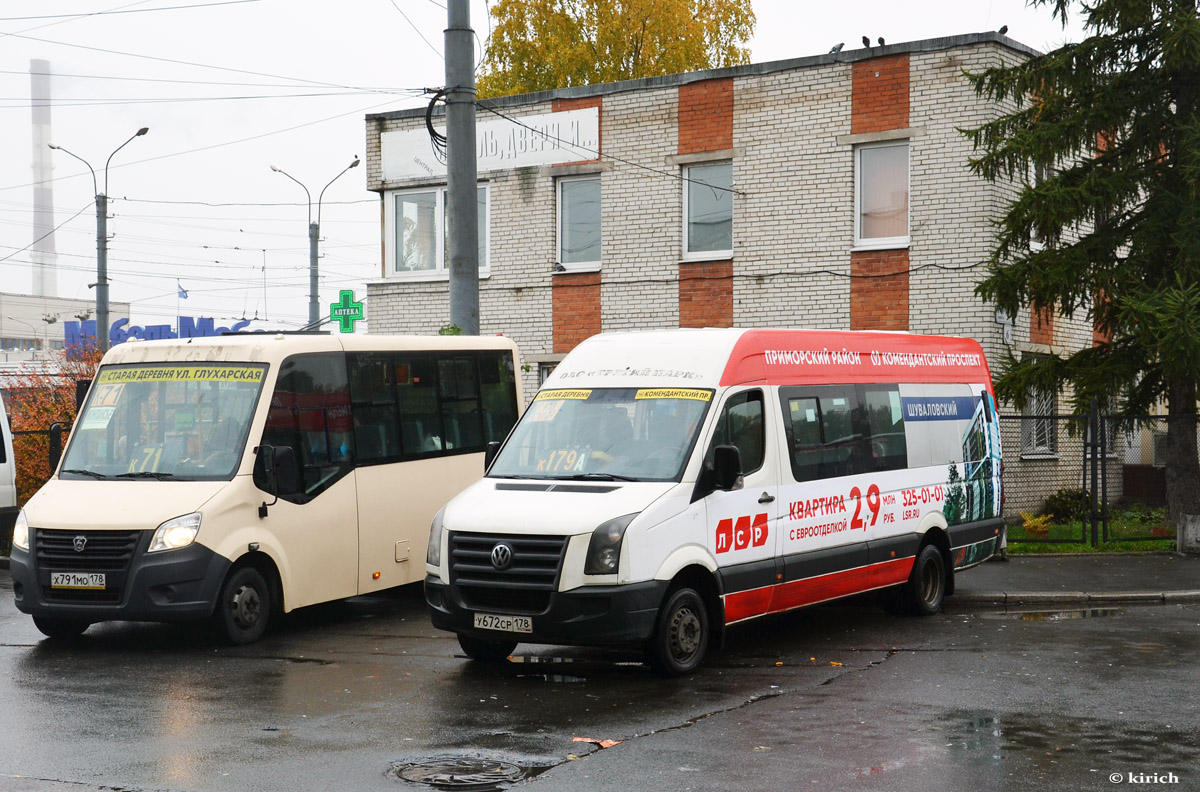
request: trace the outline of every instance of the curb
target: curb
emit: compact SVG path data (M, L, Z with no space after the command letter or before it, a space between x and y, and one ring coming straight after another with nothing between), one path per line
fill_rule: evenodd
M1200 602L1200 590L1181 590L1168 592L1140 591L1088 592L976 592L956 594L945 600L949 606L1020 607L1037 605L1078 606L1082 607L1095 604L1171 604Z

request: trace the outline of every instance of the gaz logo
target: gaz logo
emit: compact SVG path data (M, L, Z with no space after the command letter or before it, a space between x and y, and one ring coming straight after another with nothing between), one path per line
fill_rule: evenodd
M719 521L716 531L716 553L723 553L732 550L740 550L749 547L760 547L766 543L768 536L768 514L763 513L753 516L740 516L734 521L731 517Z

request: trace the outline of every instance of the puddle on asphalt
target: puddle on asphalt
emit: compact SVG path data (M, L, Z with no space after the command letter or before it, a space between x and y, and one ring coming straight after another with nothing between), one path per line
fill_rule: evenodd
M1052 622L1106 617L1118 615L1121 609L1108 608L1104 609L1090 609L1059 610L1051 611L1024 611L982 614L984 618L993 619L1015 620L1033 622Z
M431 786L436 789L470 790L470 792L499 792L510 785L540 774L550 768L546 767L526 768L511 762L477 757L439 757L417 761L391 764L391 773L401 780Z
M948 715L930 730L944 732L946 747L951 750L978 751L998 761L1006 754L1021 754L1064 757L1074 755L1105 759L1114 762L1141 763L1152 756L1159 767L1165 768L1191 766L1200 750L1194 737L1169 726L1148 728L1129 723L1114 731L1111 723L1089 719L1061 719L1019 714L1004 714L988 712L959 712Z

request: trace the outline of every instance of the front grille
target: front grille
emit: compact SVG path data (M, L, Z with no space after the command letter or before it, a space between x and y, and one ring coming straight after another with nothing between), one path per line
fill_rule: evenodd
M104 603L119 601L135 552L145 531L72 531L36 529L35 534L36 563L44 594L47 600ZM50 588L50 573L57 571L86 572L104 572L106 576L104 591L57 589ZM85 539L83 551L75 551L76 538Z
M483 534L451 532L449 538L451 584L457 588L465 606L470 608L512 613L533 614L548 611L552 594L556 591L568 537ZM502 542L508 544L513 550L512 565L499 571L490 563L493 547Z

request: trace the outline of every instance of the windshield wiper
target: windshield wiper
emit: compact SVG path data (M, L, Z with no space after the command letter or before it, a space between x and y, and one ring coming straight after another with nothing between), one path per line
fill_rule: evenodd
M634 482L642 480L640 478L625 476L616 474L597 472L591 472L569 476L550 477L556 480L576 480L583 481L587 480L606 481L621 481Z
M132 472L117 474L115 478L141 479L146 478L160 480L168 480L175 479L175 474L164 472L138 471L140 472Z
M90 470L80 469L64 469L62 473L88 476L102 480L110 478L107 475Z

